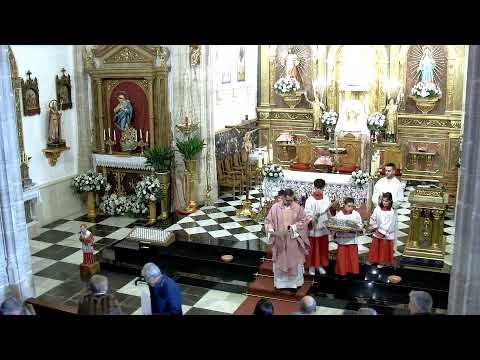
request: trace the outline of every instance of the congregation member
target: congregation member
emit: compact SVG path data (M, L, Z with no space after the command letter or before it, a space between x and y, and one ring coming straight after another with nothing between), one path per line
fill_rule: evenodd
M300 310L301 311L292 313L292 315L313 315L316 313L316 309L317 305L315 299L311 296L307 295L302 298L299 303L300 309Z
M11 297L7 299L0 305L0 315L32 315L23 303L14 297Z
M344 233L338 232L335 235L338 246L337 251L335 271L337 275L345 276L349 273L355 274L359 274L358 243L358 232L348 232ZM335 218L341 220L348 220L352 221L362 229L363 224L361 216L354 208L354 199L350 197L344 199L344 208L336 214Z
M166 275L162 273L158 266L153 263L146 263L142 270L142 275L147 283L148 285L150 297L149 311L144 311L144 315L183 315L181 304L181 293L175 281ZM146 298L142 295L142 301ZM142 304L142 308L145 308L145 304Z
M257 303L255 308L254 311L253 315L264 316L269 316L274 315L274 310L273 305L270 300L269 300L265 298L261 298Z
M274 280L274 286L277 290L296 291L298 287L302 286L304 282L304 269L305 257L308 253L310 245L306 232L306 218L304 210L298 203L294 202L294 192L290 189L285 189L285 197L282 203L278 202L272 206L265 220L265 229L268 241L272 243L272 253Z
M432 312L433 301L431 295L424 291L411 291L409 295L410 299L408 306L411 315L430 315Z
M93 275L89 281L87 294L83 296L78 305L78 315L123 315L119 304L113 293L108 293L108 278L102 275Z
M325 222L330 216L330 209L339 205L333 197L332 201L323 191L326 184L323 179L316 179L314 182L314 192L307 198L305 205L305 213L307 217L309 239L311 248L309 253L306 258L306 265L308 266L310 275L314 276L316 269L321 276L326 273L324 267L328 266L329 246L328 248L329 238L329 231L325 226Z
M283 202L285 195L285 191L283 190L279 190L277 195L276 198L276 202L281 202L279 203Z
M374 210L370 219L370 226L372 231L374 231L372 238L372 243L367 258L367 264L377 264L378 267L382 267L385 265L394 263L394 254L393 243L395 236L395 228L396 218L392 206L393 202L391 193L387 192L382 195L381 203Z

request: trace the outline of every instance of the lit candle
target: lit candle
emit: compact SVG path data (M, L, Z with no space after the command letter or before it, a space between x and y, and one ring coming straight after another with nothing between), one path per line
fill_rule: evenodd
M104 128L104 142L106 139L106 131Z
M148 130L146 132L146 143L149 143Z
M114 140L116 143L116 134L115 130L113 130Z
M108 128L108 138L111 139L111 130L112 129Z
M142 130L141 128L140 131L140 138L143 142Z

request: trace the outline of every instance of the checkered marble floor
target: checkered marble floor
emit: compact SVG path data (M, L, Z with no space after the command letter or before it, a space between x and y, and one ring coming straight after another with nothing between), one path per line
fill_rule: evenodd
M41 228L40 235L30 241L33 279L36 296L46 301L74 306L85 291L86 285L80 280L79 265L82 261L82 253L78 235L81 224L86 222L96 239L94 247L96 254L107 246L126 237L135 225L145 225L145 220L121 216L112 217L98 216L95 223L89 222L84 212L56 221ZM177 238L191 238L214 245L224 245L252 250L266 250L265 235L262 229L262 224L247 218L236 216L236 210L240 208L245 196L234 196L230 194L223 194L215 204L203 207L193 214L184 217L167 229L175 233ZM182 306L186 315L198 315L202 314L215 315L232 314L245 299L245 295L194 286L179 284L182 292ZM130 314L141 314L140 303L141 283L134 285L135 276L121 273L101 270L103 274L109 277L111 290L115 292L124 312ZM409 202L403 202L398 212L399 236L395 256L399 256L403 251L408 235L410 206ZM446 264L451 265L455 235L454 213L446 212L444 234L447 244ZM368 252L372 239L366 235L360 238L359 253L360 259L364 260ZM259 208L261 195L258 190L251 190L252 208ZM341 309L319 307L317 314L340 314ZM335 257L336 245L333 241L330 245L331 257ZM405 193L406 200L412 188L406 186Z

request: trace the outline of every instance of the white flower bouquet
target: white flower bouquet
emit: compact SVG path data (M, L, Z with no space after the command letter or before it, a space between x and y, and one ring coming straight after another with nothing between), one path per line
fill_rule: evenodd
M369 177L368 173L361 171L363 170L357 170L359 171L354 171L353 170L351 179L354 184L358 186L362 186L367 183L368 183Z
M378 133L385 123L385 115L379 112L375 112L368 118L367 123L369 129L375 133Z
M147 205L142 201L135 195L128 196L120 195L115 194L105 195L102 199L99 208L105 215L111 215L142 214L146 214L148 210Z
M93 170L88 171L78 175L73 178L72 182L72 186L76 191L81 193L86 192L96 192L103 191L107 192L111 189L111 185L107 181L106 177L104 175L97 173Z
M148 203L150 201L156 201L160 199L160 182L158 178L153 175L149 175L135 185L135 193L138 200L144 203Z
M338 118L338 114L337 113L333 111L328 111L330 112L324 112L321 120L324 125L328 128L334 128L337 123Z
M279 95L284 95L293 94L298 91L300 90L300 84L296 79L288 77L282 77L274 84L273 88L275 92Z
M262 172L264 177L266 177L272 179L278 179L282 177L283 177L283 173L282 168L280 165L273 164L269 164L265 166L264 165Z
M435 83L431 82L422 81L418 83L411 89L411 95L415 97L426 98L430 98L441 97L442 95L441 89L435 84Z

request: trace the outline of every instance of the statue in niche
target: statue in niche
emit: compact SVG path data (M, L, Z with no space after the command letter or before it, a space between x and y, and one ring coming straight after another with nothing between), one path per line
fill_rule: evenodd
M314 96L314 100L312 101L309 100L306 91L304 91L304 96L307 102L312 106L313 112L313 131L321 131L322 127L321 119L324 111L326 110L326 106L321 102L323 95L319 90L313 80L312 85Z
M427 46L423 47L423 53L417 70L421 75L421 81L424 82L433 82L433 77L435 65L435 60L433 59L432 50L431 46Z
M285 61L285 65L286 73L287 77L293 78L297 80L301 84L301 80L299 72L297 68L297 67L300 63L299 58L298 60L298 55L294 53L289 49L286 56Z
M119 104L114 108L114 120L116 125L120 130L125 131L129 126L131 122L133 115L133 108L127 94L123 92L118 95L117 99Z
M385 114L386 118L386 138L387 142L396 143L396 134L398 114L398 105L399 107L400 93L395 101L393 97L389 99L389 103L385 108L383 113Z
M61 118L62 114L61 110L62 106L62 103L58 104L56 100L51 100L49 104L48 127L48 136L47 147L57 147L65 145L65 141L61 139Z

